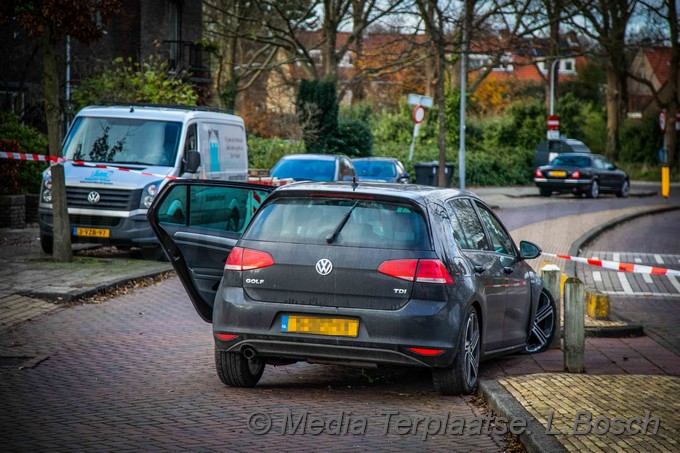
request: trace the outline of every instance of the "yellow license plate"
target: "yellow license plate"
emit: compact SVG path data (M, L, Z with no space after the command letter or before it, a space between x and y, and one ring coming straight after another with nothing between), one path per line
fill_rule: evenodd
M74 236L86 237L107 238L111 237L110 236L110 229L91 228L87 228L77 227L74 230Z
M283 315L281 322L281 332L293 332L320 335L335 336L358 337L358 331L359 321L354 319L350 319L288 315Z
M550 174L550 176L555 177L566 177L566 171L551 171Z

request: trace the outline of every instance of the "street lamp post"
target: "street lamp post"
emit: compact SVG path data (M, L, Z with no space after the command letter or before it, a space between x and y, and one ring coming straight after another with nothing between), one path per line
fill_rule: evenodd
M555 85L554 81L556 64L561 60L557 58L552 61L550 69L550 97L549 114L552 115L554 114L554 97Z

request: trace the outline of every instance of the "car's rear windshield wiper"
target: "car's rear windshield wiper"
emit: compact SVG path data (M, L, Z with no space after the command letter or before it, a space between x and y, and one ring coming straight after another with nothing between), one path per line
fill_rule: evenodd
M359 201L356 201L347 212L342 219L335 229L332 234L328 235L326 238L326 242L329 244L333 242L337 237L340 232L347 222L351 214L357 205L358 205Z

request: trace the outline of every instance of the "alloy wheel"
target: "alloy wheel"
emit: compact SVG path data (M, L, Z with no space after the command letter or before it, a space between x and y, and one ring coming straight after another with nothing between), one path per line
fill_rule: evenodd
M554 334L556 326L556 312L554 302L550 296L544 290L540 296L537 311L533 321L531 331L526 344L526 352L531 353L544 351L548 348Z
M478 374L480 354L480 334L478 318L475 311L473 310L468 317L466 324L465 339L465 377L467 385L471 388L475 386L478 378Z

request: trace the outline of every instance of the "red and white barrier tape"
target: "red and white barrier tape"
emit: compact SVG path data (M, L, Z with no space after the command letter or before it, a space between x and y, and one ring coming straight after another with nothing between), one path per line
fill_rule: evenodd
M60 164L66 161L63 157L49 156L36 154L18 153L12 153L8 152L0 151L0 158L12 160L37 161L48 162L53 165L56 164Z
M12 153L0 151L0 158L12 160L33 161L48 162L52 165L62 165L67 161L64 157L49 156L36 154L18 153ZM121 167L90 163L86 162L74 160L70 162L75 165L95 168L116 170L172 180L183 179L175 176L158 174ZM280 186L294 181L292 178L281 179L270 177L249 177L247 182L273 186Z
M636 273L659 275L680 276L680 270L669 269L644 265L627 263L594 259L547 253L543 252L542 255L568 260L600 267L607 269L618 271Z
M12 160L36 161L49 162L51 165L62 164L67 161L65 158L61 157L41 155L37 154L15 153L11 153L0 151L0 158L4 158ZM110 166L101 164L97 164L74 160L70 161L73 165L90 167L94 168L115 170L155 177L173 180L180 179L180 178L173 176L158 174L116 166Z

